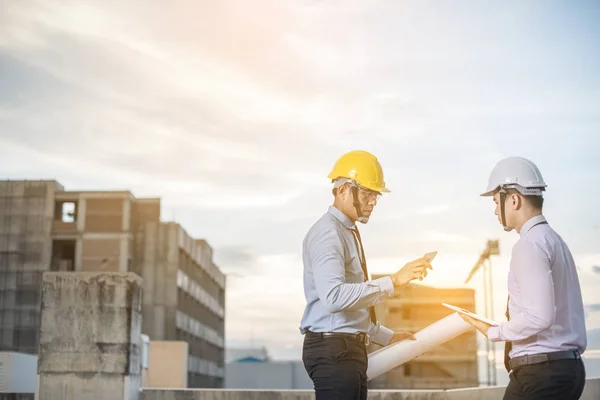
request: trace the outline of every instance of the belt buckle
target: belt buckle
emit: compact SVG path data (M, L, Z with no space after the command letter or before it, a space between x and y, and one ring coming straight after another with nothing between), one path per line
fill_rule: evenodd
M369 334L366 334L365 332L365 338L364 342L366 347L368 347L370 344L370 338Z

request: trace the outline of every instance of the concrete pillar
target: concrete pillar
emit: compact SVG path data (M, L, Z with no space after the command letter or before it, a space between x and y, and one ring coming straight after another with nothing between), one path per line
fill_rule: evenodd
M60 272L48 272L43 275L40 338L38 369L39 380L36 400L77 400L81 399L98 400L138 400L140 384L142 282L140 276L130 273Z

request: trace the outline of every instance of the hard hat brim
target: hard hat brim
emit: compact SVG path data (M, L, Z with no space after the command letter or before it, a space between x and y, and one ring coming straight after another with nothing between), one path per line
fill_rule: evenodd
M352 181L356 183L358 185L366 189L381 193L389 193L392 191L386 187L375 187L371 185L366 185L361 183L354 179L345 177L339 177L335 178L331 179L331 175L330 174L330 178L332 182L336 182L337 179L347 179L348 181Z
M511 188L515 189L524 195L537 195L542 196L542 193L545 189L546 185L538 187L524 187L517 184L511 184L503 187L507 188L505 189ZM498 186L493 189L479 195L485 197L493 196L500 188L500 186ZM533 192L528 194L527 191L535 191L539 193Z

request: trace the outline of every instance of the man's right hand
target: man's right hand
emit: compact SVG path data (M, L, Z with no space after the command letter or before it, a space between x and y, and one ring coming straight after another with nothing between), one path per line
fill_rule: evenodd
M417 279L421 280L427 276L427 268L432 269L430 262L425 258L420 258L406 264L403 268L391 276L392 281L395 287L400 287L405 285L411 281Z

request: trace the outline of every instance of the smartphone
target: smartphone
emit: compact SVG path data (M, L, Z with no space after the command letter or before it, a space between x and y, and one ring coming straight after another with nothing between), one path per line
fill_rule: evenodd
M438 253L437 251L433 251L435 252L430 252L425 254L424 257L426 259L431 263L431 261L435 258Z

